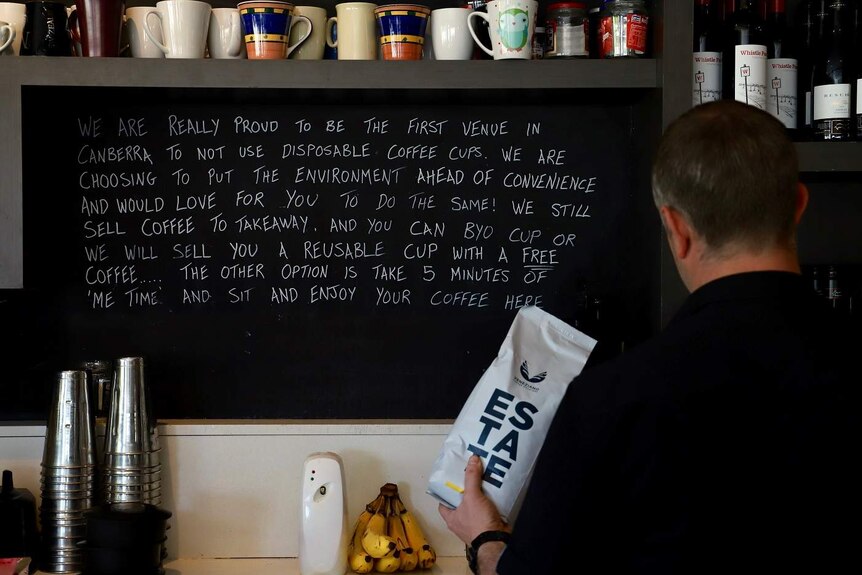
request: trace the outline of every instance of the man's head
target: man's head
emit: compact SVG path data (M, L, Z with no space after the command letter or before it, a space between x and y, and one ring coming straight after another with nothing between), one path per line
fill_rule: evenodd
M767 113L737 102L723 101L695 107L669 126L660 142L653 168L653 192L655 202L660 211L682 279L691 290L704 283L693 276L713 275L700 268L722 264L722 270L729 264L746 260L746 267L784 269L789 255L795 263L795 242L796 226L807 202L807 191L798 182L798 162L795 148L783 125ZM775 261L778 254L782 262Z

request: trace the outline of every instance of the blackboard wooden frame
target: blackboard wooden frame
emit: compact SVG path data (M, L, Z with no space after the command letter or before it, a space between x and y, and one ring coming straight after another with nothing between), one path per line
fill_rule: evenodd
M150 61L122 59L5 58L0 86L0 165L4 177L0 178L0 325L13 340L23 324L34 319L18 304L23 281L21 143L21 90L23 86L165 86L180 89L190 86L264 88L327 88L354 89L372 82L386 90L405 78L419 80L424 91L455 90L481 94L486 88L510 90L514 92L607 89L624 92L631 89L646 90L653 103L642 108L635 121L636 130L643 132L637 139L645 157L651 154L651 146L663 127L689 107L689 52L691 44L692 7L690 2L654 2L653 11L655 60L534 62L519 73L517 83L494 75L494 62L443 63L425 61L420 68L399 67L398 62L339 63L261 62L249 68L238 62L174 61ZM862 168L862 142L850 143L797 143L802 170L816 195L824 186L827 192L823 200L831 204L859 206L857 177ZM832 237L831 217L837 214L848 218L854 211L828 208L804 235L803 258L826 258L835 251L836 241L848 258L858 260L855 243ZM660 324L668 319L685 296L667 249L662 249L661 282L654 297L660 300ZM13 406L2 414L3 419L39 419L41 410L16 409L15 405L33 405L31 388L12 389L0 386L0 405ZM14 365L23 358L15 345L8 347L3 360ZM641 174L646 179L649 167L644 161ZM28 357L40 355L41 350L28 350ZM290 73L304 66L302 76ZM824 182L820 174L835 174ZM73 104L58 101L58 108ZM44 351L52 352L49 341Z
M55 230L74 244L75 225L65 221L78 207L75 203L43 215L40 189L69 189L70 185L51 179L40 162L61 156L69 140L53 147L41 137L59 125L40 113L56 97L84 102L104 96L106 100L95 104L96 109L109 109L113 101L173 110L184 102L193 108L217 100L232 108L254 109L255 102L289 102L289 106L310 106L313 101L327 114L345 100L361 110L374 104L435 106L439 110L508 108L509 93L489 90L481 93L481 107L464 91L439 91L431 95L422 91L205 91L145 91L27 88L24 120L30 128L25 135L25 221L27 225L25 279L32 287L21 294L21 303L32 310L33 322L18 341L53 340L41 358L44 375L83 358L82 354L115 355L140 344L143 354L153 353L152 374L156 411L161 417L270 418L437 418L454 416L475 381L493 357L514 311L495 321L493 330L482 327L477 336L465 333L467 345L459 352L458 338L445 337L443 324L427 333L437 335L428 351L415 347L397 351L401 338L409 345L409 334L373 342L363 357L381 356L370 361L346 360L340 371L324 359L321 348L341 341L338 337L328 343L322 338L281 368L270 343L248 344L249 363L244 363L242 354L231 358L231 350L243 349L250 340L216 340L199 348L191 324L178 323L180 311L153 320L165 329L164 341L137 329L147 323L149 314L125 316L107 323L75 304L71 292L54 292L75 271L50 262L44 253L56 251ZM610 331L624 334L629 345L653 333L658 319L657 221L644 216L653 212L648 189L644 185L651 131L635 126L635 119L647 118L653 100L649 91L559 91L550 94L519 94L519 111L530 105L544 113L544 120L572 126L561 131L565 138L575 136L580 154L603 141L603 151L590 163L617 162L612 172L629 173L628 184L612 186L614 193L626 192L624 211L638 214L631 222L643 221L628 233L629 223L611 233L644 254L626 256L636 265L624 287L608 286L623 298L620 324ZM279 338L276 325L258 324L261 340ZM550 309L575 324L571 302L562 307ZM432 325L407 323L395 329L429 330ZM200 339L220 331L217 323L203 329ZM622 128L617 137L601 135L613 132L610 118ZM17 386L38 380L38 374L30 373ZM403 393L388 395L385 390L397 388L404 380ZM301 337L284 341L292 347L307 341ZM348 328L359 319L336 320ZM60 326L50 330L51 317L60 319ZM203 360L214 344L219 351ZM197 317L206 327L209 315ZM447 352L443 342L456 345ZM76 256L70 253L60 257L69 260ZM229 333L246 331L238 326ZM41 252L32 247L46 245Z

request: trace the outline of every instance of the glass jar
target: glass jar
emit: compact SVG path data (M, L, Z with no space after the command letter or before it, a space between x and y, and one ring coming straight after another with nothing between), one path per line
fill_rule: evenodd
M648 47L649 17L645 0L605 0L600 13L599 33L601 58L628 57L646 57Z
M550 4L547 9L547 19L546 32L548 36L548 49L545 56L549 58L585 58L589 56L589 51L587 42L588 34L588 21L585 3L577 2L563 2Z

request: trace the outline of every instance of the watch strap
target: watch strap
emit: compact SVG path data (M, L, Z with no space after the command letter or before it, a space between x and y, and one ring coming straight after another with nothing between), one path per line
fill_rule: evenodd
M477 553L480 546L487 542L494 541L501 541L508 544L512 535L508 532L500 530L491 530L480 533L471 543L471 548Z
M480 547L485 543L493 541L499 541L508 544L511 537L511 533L501 530L491 530L480 533L466 549L466 553L470 569L474 573L478 573L478 552Z

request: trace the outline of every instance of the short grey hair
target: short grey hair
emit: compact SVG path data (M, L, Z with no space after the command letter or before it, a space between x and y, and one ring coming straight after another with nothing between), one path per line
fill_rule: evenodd
M735 101L719 101L695 107L676 120L668 127L659 144L652 171L652 192L657 207L669 206L683 213L711 249L719 250L732 244L754 249L794 243L795 237L795 217L798 179L798 160L796 150L783 124L766 112Z

